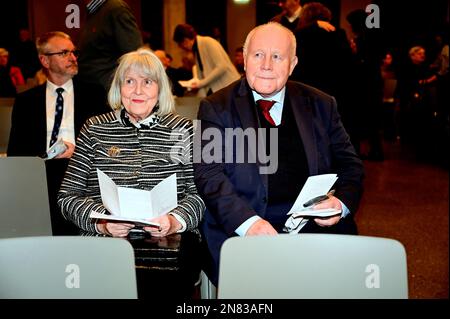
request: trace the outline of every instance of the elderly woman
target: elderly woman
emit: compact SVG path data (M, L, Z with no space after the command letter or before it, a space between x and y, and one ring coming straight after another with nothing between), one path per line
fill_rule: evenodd
M191 146L193 131L193 125L191 121L174 113L174 101L169 83L163 66L158 58L148 50L142 49L123 55L115 73L108 97L112 112L90 118L83 127L77 141L77 146L69 165L58 196L58 203L66 219L70 220L79 227L84 235L101 235L119 237L126 237L134 227L132 223L115 222L99 219L90 219L89 214L93 211L107 213L102 203L96 169L100 169L113 179L118 186L150 190L165 178L176 172L177 183L178 206L167 214L150 220L160 224L160 228L154 227L144 227L152 236L161 237L172 234L196 229L204 211L204 203L197 193L193 178L192 155Z

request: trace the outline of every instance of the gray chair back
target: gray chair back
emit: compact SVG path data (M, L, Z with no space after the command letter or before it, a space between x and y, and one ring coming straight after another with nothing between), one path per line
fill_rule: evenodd
M9 139L11 124L11 116L14 102L14 98L0 98L0 155L6 155L7 148Z
M334 299L407 298L408 294L406 254L403 245L396 240L364 236L317 234L307 234L293 235L284 234L275 236L234 237L227 240L222 247L221 254L218 290L218 298L280 299Z
M6 157L0 159L0 238L32 236L45 236L52 235L51 221L48 197L46 174L45 165L42 159L35 157Z
M177 97L175 100L175 107L178 114L185 117L190 119L193 120L197 119L197 115L200 104L200 101L203 99L200 97L189 96L187 97Z
M70 236L40 237L31 237L0 239L0 299L27 299L31 298L36 299L137 299L137 293L134 254L131 244L125 239Z

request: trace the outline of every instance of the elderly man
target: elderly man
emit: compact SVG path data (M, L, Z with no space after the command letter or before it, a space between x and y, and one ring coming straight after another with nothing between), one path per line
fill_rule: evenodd
M200 195L205 202L207 208L202 226L202 231L212 258L211 269L205 269L212 282L217 285L220 249L224 241L232 236L275 235L284 231L287 216L308 176L336 172L338 179L334 186L335 194L322 203L315 205L317 209L334 208L343 212L335 216L311 219L300 232L321 232L357 234L356 226L352 218L357 209L362 193L363 167L340 120L334 98L318 90L300 83L287 81L297 62L295 37L290 30L275 22L255 27L249 34L244 45L245 77L222 90L204 99L201 103L198 117L201 121L199 131L202 149L201 157L194 166L196 184ZM222 144L230 130L236 131L243 130L250 136L253 131L258 141L254 146L251 139L232 144L228 143L214 150L213 158L208 158L213 145ZM259 154L277 153L275 164L273 169L268 169L266 160ZM251 154L258 154L257 160L251 160Z
M41 64L47 76L47 82L44 84L19 94L16 99L13 107L9 142L7 152L7 156L40 156L46 158L55 157L46 162L49 197L52 219L53 234L71 234L70 224L65 222L56 204L56 195L68 164L68 160L74 152L76 137L85 121L91 116L109 111L102 94L102 88L94 85L88 86L72 78L78 73L77 52L69 36L62 32L55 31L44 34L36 42ZM54 154L50 152L57 149L61 151Z

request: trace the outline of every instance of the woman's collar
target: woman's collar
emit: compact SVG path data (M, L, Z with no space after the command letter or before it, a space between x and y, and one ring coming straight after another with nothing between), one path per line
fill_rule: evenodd
M153 110L151 114L146 118L140 121L136 121L131 117L129 115L126 111L124 107L116 111L116 116L117 118L124 126L140 128L150 128L157 124L160 121L161 117L155 113L159 108L159 107L160 106L156 105Z

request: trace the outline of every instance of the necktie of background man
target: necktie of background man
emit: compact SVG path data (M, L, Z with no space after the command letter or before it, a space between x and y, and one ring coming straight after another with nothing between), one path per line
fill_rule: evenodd
M64 100L62 94L65 90L62 88L57 88L56 91L57 95L55 111L55 117L54 124L50 141L49 146L50 147L56 142L58 137L59 131L61 125L63 112L64 104Z
M266 119L272 126L276 126L276 125L273 119L270 114L270 110L272 107L276 102L272 100L265 100L261 99L256 102L259 107L261 108L262 112L263 115Z

